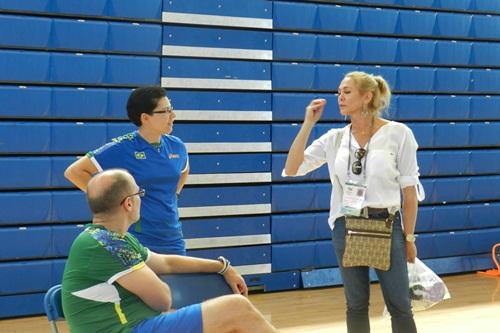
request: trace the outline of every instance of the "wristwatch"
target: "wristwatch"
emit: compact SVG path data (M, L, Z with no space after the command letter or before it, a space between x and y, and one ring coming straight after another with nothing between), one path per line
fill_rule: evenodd
M415 235L413 234L406 234L405 236L405 240L408 242L414 243L416 239Z

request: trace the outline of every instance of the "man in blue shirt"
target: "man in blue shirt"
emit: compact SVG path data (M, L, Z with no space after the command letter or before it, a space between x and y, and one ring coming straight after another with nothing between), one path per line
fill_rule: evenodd
M138 130L116 138L103 146L92 151L69 166L65 172L65 177L85 193L88 182L93 174L112 168L122 168L128 170L136 180L139 186L147 191L148 197L143 200L141 218L129 231L137 237L142 244L157 253L185 255L185 245L179 220L177 205L177 196L183 187L189 171L189 162L186 147L180 139L171 135L175 114L163 88L154 86L139 88L133 91L128 100L127 105L128 118L137 126Z

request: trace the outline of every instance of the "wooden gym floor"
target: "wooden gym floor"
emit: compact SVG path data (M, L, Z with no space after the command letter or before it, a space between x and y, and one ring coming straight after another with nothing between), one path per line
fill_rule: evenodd
M443 302L428 310L414 314L419 332L460 333L498 332L500 325L500 278L495 278L480 276L476 274L464 274L444 277L452 298ZM342 333L346 332L344 321L344 300L342 287L280 292L251 294L250 298L256 307L278 328L280 332L295 333L313 332L317 333L336 332ZM0 333L49 333L50 329L46 317L40 316L25 318L0 320ZM384 306L378 284L372 284L371 310L370 310L372 329L374 333L383 333L390 332L390 320L382 318L382 313ZM63 321L57 324L61 333L70 332Z

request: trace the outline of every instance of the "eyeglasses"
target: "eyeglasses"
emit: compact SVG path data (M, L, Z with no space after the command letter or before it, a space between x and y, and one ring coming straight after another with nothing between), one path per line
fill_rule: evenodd
M120 206L124 203L127 198L132 197L136 195L140 195L138 196L141 197L141 198L145 196L146 190L144 189L138 189L140 190L136 193L129 195L124 198L123 199L120 203Z
M162 110L154 110L153 109L152 114L162 114L169 113L169 114L173 112L174 111L173 107L168 107Z
M361 161L366 155L367 151L363 148L360 148L355 151L354 156L357 160L352 163L351 167L351 171L356 175L360 175L362 172L362 165Z

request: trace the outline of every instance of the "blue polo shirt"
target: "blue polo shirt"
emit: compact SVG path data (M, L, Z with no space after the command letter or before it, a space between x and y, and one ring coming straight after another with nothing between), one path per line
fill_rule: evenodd
M142 244L157 253L176 254L185 255L185 246L178 214L176 192L177 185L182 172L188 168L188 155L185 145L179 138L169 135L162 136L159 146L155 146L149 143L140 136L137 130L114 139L109 143L87 154L99 171L114 168L126 169L135 179L139 187L146 189L146 195L142 198L141 219L128 230L137 237Z

